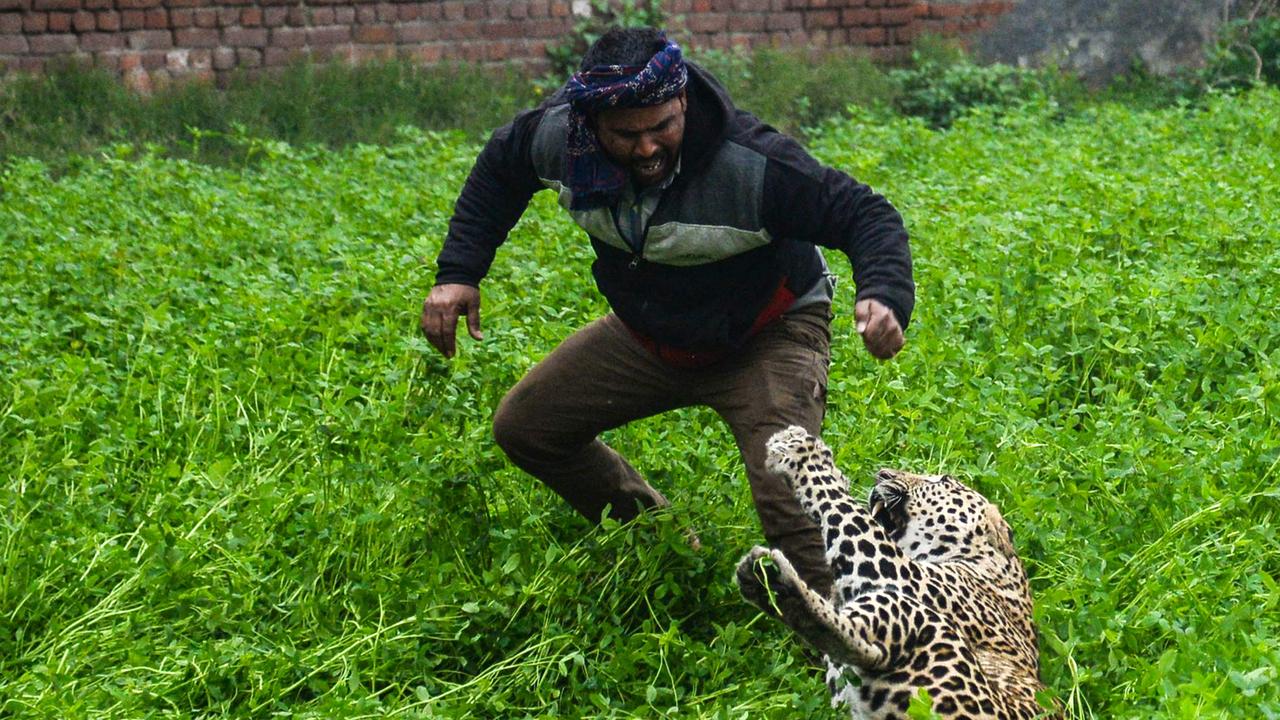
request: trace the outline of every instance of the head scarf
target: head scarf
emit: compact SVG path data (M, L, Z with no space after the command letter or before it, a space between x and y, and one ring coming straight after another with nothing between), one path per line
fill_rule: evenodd
M678 96L687 83L687 71L679 45L668 41L666 47L657 53L643 66L600 65L573 75L565 86L571 106L567 144L569 183L572 194L571 209L586 209L613 204L627 181L627 173L607 157L589 123L589 115L608 108L638 108L662 104Z

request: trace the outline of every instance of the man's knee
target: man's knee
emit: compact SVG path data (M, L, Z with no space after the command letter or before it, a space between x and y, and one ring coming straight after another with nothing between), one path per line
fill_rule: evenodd
M494 415L492 427L495 442L509 457L516 458L526 455L532 448L533 444L529 431L533 424L530 414L520 399L517 389L513 389L501 400Z

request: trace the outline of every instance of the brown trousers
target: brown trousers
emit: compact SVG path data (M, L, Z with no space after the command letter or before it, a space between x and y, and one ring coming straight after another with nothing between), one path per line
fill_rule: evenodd
M634 517L641 508L666 505L668 501L623 458L597 438L600 433L639 419L682 407L704 404L717 412L730 427L744 461L753 498L766 540L786 553L807 583L825 592L832 582L819 529L805 514L783 480L769 473L764 466L766 440L775 432L795 423L818 435L824 415L829 355L830 306L819 304L792 311L763 329L733 356L701 369L672 368L643 347L615 315L609 314L569 336L506 394L494 415L495 440L516 465L545 483L581 514L595 522L608 505L611 517L624 521Z

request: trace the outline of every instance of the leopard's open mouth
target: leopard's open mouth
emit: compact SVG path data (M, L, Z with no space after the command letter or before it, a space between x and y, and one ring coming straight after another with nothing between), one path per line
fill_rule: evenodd
M906 500L907 494L905 489L892 482L882 482L874 487L871 491L868 502L868 508L874 519L879 524L892 536L904 531L907 524Z

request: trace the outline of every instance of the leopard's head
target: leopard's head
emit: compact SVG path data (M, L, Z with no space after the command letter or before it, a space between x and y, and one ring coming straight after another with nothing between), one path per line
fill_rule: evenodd
M997 507L980 494L949 475L919 475L884 468L877 473L877 482L870 494L868 505L873 517L908 556L918 561L935 562L988 555L993 551L1007 557L1015 557L1012 532Z

